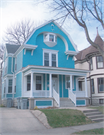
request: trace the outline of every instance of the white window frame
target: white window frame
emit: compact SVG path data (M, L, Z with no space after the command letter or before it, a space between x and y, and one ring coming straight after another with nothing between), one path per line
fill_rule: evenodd
M44 53L49 53L49 66L52 66L52 54L56 54L56 67L58 67L58 51L54 50L47 49L43 49L43 66L45 66L44 63L45 65L44 60Z
M9 78L8 77L7 86L8 86L7 89L7 94L12 94L13 92L13 78ZM8 90L9 84L9 80L11 79L12 81L12 92L10 93L8 92L9 88Z
M65 78L65 87L66 89L70 89L71 88L67 88L67 77L71 77L69 76L71 75L66 75ZM72 78L70 78L70 79L71 79Z
M36 76L41 76L41 90L39 90L40 91L43 90L43 74L35 74L35 91L37 91L38 91L38 90L36 90Z

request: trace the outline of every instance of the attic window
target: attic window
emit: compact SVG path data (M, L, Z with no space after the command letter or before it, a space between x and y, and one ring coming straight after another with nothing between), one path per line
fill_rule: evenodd
M52 47L56 45L57 43L57 38L55 34L53 33L45 33L44 36L44 42L47 46Z

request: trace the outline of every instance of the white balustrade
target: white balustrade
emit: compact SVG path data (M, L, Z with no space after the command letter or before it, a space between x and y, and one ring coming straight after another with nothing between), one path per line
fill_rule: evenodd
M85 91L75 91L76 97L86 97L86 95Z
M60 100L59 95L55 90L53 87L53 97L57 103L60 108Z
M74 92L72 91L69 89L68 88L69 93L69 97L75 105L76 107L76 94L72 93Z
M33 91L33 97L49 97L50 95L50 91L48 90L35 90L37 91Z

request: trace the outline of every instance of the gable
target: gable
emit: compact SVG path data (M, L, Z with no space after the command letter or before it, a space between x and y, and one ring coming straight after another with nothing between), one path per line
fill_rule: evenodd
M62 39L64 43L66 49L64 50L67 51L71 51L78 52L76 46L73 42L69 35L56 23L52 21L48 22L48 23L41 26L34 30L32 34L30 36L26 41L25 44L37 45L36 42L37 37L41 34L47 33L47 32L56 34L57 36L58 37Z

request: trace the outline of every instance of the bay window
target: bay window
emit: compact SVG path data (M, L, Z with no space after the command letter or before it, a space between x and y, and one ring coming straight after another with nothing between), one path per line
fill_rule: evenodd
M8 93L12 93L12 83L13 83L12 79L9 79L8 82Z
M42 76L36 76L36 90L42 90Z
M31 89L31 75L27 75L27 91L30 91Z
M99 93L104 92L104 78L98 78L98 91Z
M90 85L91 87L91 92L93 95L94 91L94 79L91 79Z

